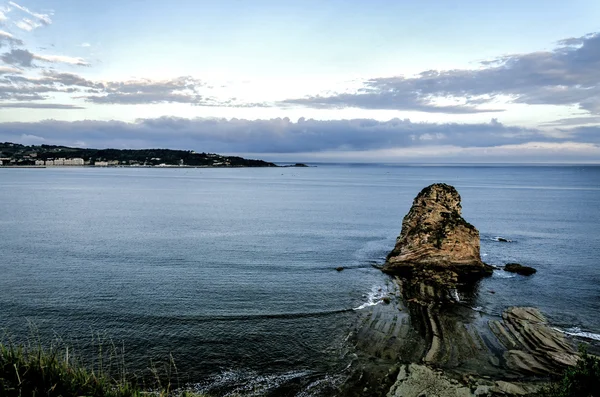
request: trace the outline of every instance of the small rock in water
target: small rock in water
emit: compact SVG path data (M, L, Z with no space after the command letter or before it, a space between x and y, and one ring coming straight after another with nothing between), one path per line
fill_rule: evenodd
M489 290L489 293L493 294L497 293L493 290Z
M499 237L498 236L497 241L502 242L511 242L511 240L501 237Z
M516 263L509 263L505 265L504 270L506 271L515 273L526 276L531 275L537 272L537 270L532 267L526 266Z
M385 304L389 304L391 301L391 299L387 296L386 296L381 299Z
M335 270L339 272L343 271L345 268L342 266L338 267L337 266Z

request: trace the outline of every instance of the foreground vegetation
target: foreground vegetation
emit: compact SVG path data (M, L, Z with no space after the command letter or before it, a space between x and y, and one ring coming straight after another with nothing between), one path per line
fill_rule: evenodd
M581 356L576 366L567 369L561 379L557 382L552 384L543 391L541 395L545 397L600 397L600 358L588 354L585 348L580 348Z
M161 376L156 368L150 369L155 379L149 384L126 372L123 361L118 360L119 354L114 346L103 353L101 345L97 365L85 366L70 355L68 347L43 349L40 344L24 346L0 342L0 396L5 397L45 396L50 397L74 397L79 396L102 397L138 397L145 396L168 397L200 397L204 396L183 390L171 381L176 375L176 367L172 358ZM543 397L600 397L600 358L588 354L585 349L581 349L581 357L576 366L567 369L560 380L551 384L539 394ZM109 360L103 361L106 356Z
M96 367L91 369L87 368L75 359L69 356L69 348L54 348L44 349L39 345L33 347L29 346L18 346L0 343L0 396L9 397L41 396L54 397L88 396L99 397L133 397L146 396L169 397L173 396L182 397L199 397L201 395L179 390L172 385L170 380L162 382L157 370L151 370L156 376L151 385L144 385L125 371L123 364L116 364L111 360L104 364L100 361ZM168 379L173 375L174 364L172 360L167 371ZM100 357L104 356L101 350Z

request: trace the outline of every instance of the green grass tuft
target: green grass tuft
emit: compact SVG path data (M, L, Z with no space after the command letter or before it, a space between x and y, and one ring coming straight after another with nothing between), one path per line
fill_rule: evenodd
M69 397L73 396L108 397L130 397L147 396L168 397L172 396L183 397L202 397L203 395L191 393L173 388L170 380L161 384L157 371L153 370L156 375L156 382L150 390L146 390L135 382L128 379L135 379L126 373L124 366L117 371L120 374L116 377L109 374L109 363L103 368L101 364L95 369L87 368L70 355L68 348L58 348L52 347L45 349L39 344L35 347L0 343L0 396L7 397L43 396L48 397ZM171 367L175 366L171 357Z

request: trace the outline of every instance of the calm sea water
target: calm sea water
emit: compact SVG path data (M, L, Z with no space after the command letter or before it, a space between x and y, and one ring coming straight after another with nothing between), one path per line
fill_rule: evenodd
M248 169L0 169L0 327L19 340L33 328L43 341L58 337L86 351L86 344L99 336L125 348L128 368L146 368L150 360L164 360L171 353L182 376L200 384L262 388L268 388L296 379L315 383L344 364L339 351L357 314L354 309L370 303L387 277L370 265L381 262L392 247L414 196L425 186L439 181L454 185L463 197L463 216L480 230L483 261L499 266L512 261L536 267L539 273L528 278L499 271L481 283L479 293L469 305L496 315L509 305L538 305L556 327L576 333L600 334L600 167L588 166L479 167L451 166L320 165L314 168ZM497 242L498 236L510 239L511 243Z

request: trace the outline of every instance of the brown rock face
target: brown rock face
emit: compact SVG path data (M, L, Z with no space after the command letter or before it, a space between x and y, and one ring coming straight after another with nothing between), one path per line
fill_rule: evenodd
M401 233L392 252L388 256L383 271L408 277L418 275L436 279L442 278L441 283L459 278L476 277L491 274L491 267L481 262L479 232L475 227L463 219L461 215L461 198L455 187L445 184L433 184L423 189L416 197L410 210L403 220Z

